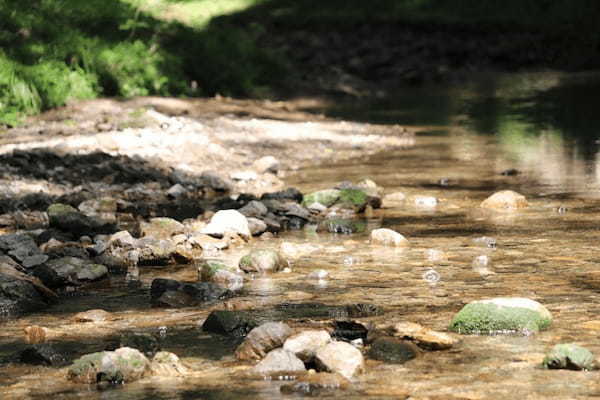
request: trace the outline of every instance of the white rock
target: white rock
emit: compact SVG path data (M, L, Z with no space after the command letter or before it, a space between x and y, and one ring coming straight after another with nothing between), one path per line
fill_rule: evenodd
M503 190L495 193L483 201L479 207L486 208L505 210L514 210L528 207L528 203L525 196L513 191L507 190Z
M336 341L337 342L331 342L321 348L316 352L315 359L318 366L323 370L330 372L336 372L342 375L348 379L350 379L364 369L364 359L361 351L356 348L349 343Z
M401 234L390 229L384 228L372 230L371 233L371 243L376 244L390 246L404 247L409 246L408 240Z
M222 238L226 232L232 232L244 237L249 238L251 235L247 218L242 214L236 210L220 210L213 215L209 224L202 229L201 233Z
M315 355L318 349L329 343L331 340L330 334L324 330L307 330L289 337L284 343L283 348L295 354L297 357L306 362L311 360Z

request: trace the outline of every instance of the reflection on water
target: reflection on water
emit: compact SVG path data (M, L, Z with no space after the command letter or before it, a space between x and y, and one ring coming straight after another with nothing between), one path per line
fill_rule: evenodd
M600 121L591 104L596 104L591 94L599 81L592 78L568 78L556 74L496 77L450 91L407 93L404 102L380 104L366 116L402 123L409 122L424 126L414 147L375 156L367 160L300 171L288 182L304 191L329 187L340 181L371 178L389 193L400 191L407 195L404 203L375 212L366 230L385 226L403 233L411 243L410 249L375 248L368 243L368 232L348 235L293 231L260 245L279 247L281 243L312 244L311 251L294 258L291 272L249 282L239 302L263 310L274 319L282 318L280 303L321 303L331 305L369 302L382 308L384 314L365 319L371 321L413 321L438 330L445 330L454 313L470 300L502 296L529 297L546 305L556 319L551 329L530 337L464 337L461 345L450 351L428 353L402 366L370 362L349 393L332 393L332 398L397 398L408 392L416 399L594 398L600 396L599 372L546 371L539 367L545 351L558 342L577 342L600 355L600 277L597 272L600 235L599 165L596 150ZM166 325L163 347L180 355L198 374L183 380L147 380L104 391L64 383L64 370L5 363L0 365L0 398L47 397L66 399L194 399L299 398L279 393L281 382L244 379L232 354L237 342L206 335L198 327L212 308L171 310L151 309L144 291L155 276L192 280L197 274L192 266L162 270L140 270L141 290L131 291L117 281L109 288L97 288L88 296L70 298L46 312L5 323L0 333L0 355L7 361L23 345L22 328L32 324L44 325L55 333L56 343L68 343L74 356L103 346L124 330L152 332ZM531 207L515 213L486 212L477 206L494 191L511 188L526 195ZM112 311L115 319L99 324L74 324L68 320L75 312L100 306ZM220 253L223 262L234 263L247 249L241 248ZM329 273L323 285L308 279L308 274L322 268ZM418 206L423 195L439 200L431 207ZM310 320L327 317L318 313L309 315ZM419 110L417 99L429 104ZM289 318L301 317L291 312Z

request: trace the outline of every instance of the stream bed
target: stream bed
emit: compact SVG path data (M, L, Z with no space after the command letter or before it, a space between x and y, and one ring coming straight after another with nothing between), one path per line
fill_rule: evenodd
M585 372L544 370L540 365L545 353L556 343L575 342L600 355L600 275L597 271L600 260L600 187L598 74L570 75L543 73L484 78L469 85L406 91L395 99L372 103L345 103L327 112L341 118L358 115L365 120L415 126L417 130L414 146L339 163L302 169L287 177L286 184L305 193L334 186L341 181L373 180L388 193L403 192L405 201L375 211L364 220L367 228L363 233L345 234L317 233L313 230L289 231L266 241L254 240L245 246L214 253L209 257L233 264L253 246L278 249L283 242L314 246L314 251L292 260L290 272L250 280L231 304L248 304L271 319L320 321L351 318L334 308L319 316L272 311L282 304L316 303L333 306L368 302L381 308L383 314L357 319L365 322L410 321L445 332L454 314L470 301L494 297L526 297L544 304L555 318L550 329L530 336L464 336L452 350L428 352L404 364L389 364L367 359L366 372L358 376L348 390L331 391L319 396L330 398L492 399L523 398L583 399L600 397L600 371ZM168 309L152 308L147 294L152 279L159 277L194 281L198 270L193 264L172 267L141 269L139 288L129 288L123 276L114 276L39 313L3 322L0 331L0 398L9 399L239 399L302 398L301 394L283 394L279 388L285 381L248 379L237 373L241 368L232 355L239 341L210 335L199 329L211 310L222 308L222 303L199 308ZM162 335L161 347L178 355L198 373L184 379L149 379L100 390L93 386L69 383L61 369L11 363L11 356L27 346L22 330L29 325L45 326L54 336L50 340L72 357L103 349L122 332L135 331ZM479 204L492 193L508 188L526 196L530 207L512 212L481 210ZM369 231L382 226L401 233L411 242L408 248L377 247L369 244ZM99 307L111 313L112 319L99 324L74 323L70 319L75 313ZM311 281L306 275L319 268L329 271L327 280ZM423 196L437 198L437 205L423 204ZM495 245L490 246L475 238L495 238ZM475 261L485 255L487 262Z

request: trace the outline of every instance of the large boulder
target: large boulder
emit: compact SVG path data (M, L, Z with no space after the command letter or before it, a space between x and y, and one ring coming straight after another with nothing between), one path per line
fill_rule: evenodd
M271 273L281 271L289 265L280 253L274 250L266 249L258 249L252 251L240 259L239 264L240 269L247 273L251 272L262 273Z
M528 207L528 202L524 196L516 192L508 190L504 190L495 193L483 201L480 205L480 207L501 210L514 210Z
M137 380L144 376L149 369L150 365L149 361L142 353L135 349L124 347L113 351L107 351L89 354L75 360L68 370L67 375L70 380L80 383L97 383L101 382L120 383L125 383Z
M485 300L473 301L462 308L454 317L449 326L449 330L462 334L492 334L511 333L530 334L549 327L553 319L549 311L541 304L533 300L525 298L494 298Z

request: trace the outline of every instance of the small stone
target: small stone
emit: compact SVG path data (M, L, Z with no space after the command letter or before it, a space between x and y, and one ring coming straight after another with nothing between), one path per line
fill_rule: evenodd
M252 166L259 173L264 173L269 172L275 174L277 173L280 167L280 163L279 160L272 156L265 156L255 161Z
M262 375L269 375L273 373L290 372L304 372L306 369L303 362L292 353L281 348L279 348L269 352L252 370L255 373Z
M315 359L317 365L321 371L334 372L339 373L346 378L350 379L364 369L364 359L361 352L353 346L345 342L335 341L337 342L331 342L321 348L316 352Z
M586 370L592 370L596 368L596 364L594 355L590 351L585 348L572 343L566 344L557 344L550 350L544 359L542 364L545 368L552 369Z
M161 351L157 353L152 360L150 366L150 370L153 375L165 377L182 377L188 374L189 372L188 368L181 362L178 356L170 352Z
M402 364L417 357L420 352L418 347L414 344L410 342L400 340L396 338L388 337L380 337L373 342L368 353L369 357L373 359L396 364Z
M426 328L419 324L410 322L401 322L390 326L377 328L388 333L397 338L414 342L418 346L426 350L444 350L449 349L459 342L459 340L451 335Z
M384 228L379 229L374 229L371 233L371 243L380 245L389 246L404 247L409 246L408 240L401 234L390 229Z
M480 204L480 207L501 210L514 210L528 207L528 202L524 196L516 192L508 190L497 192L489 197Z
M483 236L484 237L480 237L473 239L473 244L479 247L492 248L496 248L497 246L497 241L495 238Z
M42 327L35 325L31 325L33 326L28 326L24 328L25 336L25 341L30 344L42 343L46 341L48 336L47 328Z
M156 337L150 334L146 333L141 333L129 332L121 335L120 340L120 347L128 347L139 350L145 355L150 358L154 356L160 349L160 344Z
M259 218L266 215L268 211L267 207L261 202L256 200L252 200L244 206L238 210L242 214L248 218L250 217Z
M253 237L254 236L258 236L265 232L268 228L267 224L263 221L259 219L251 217L249 217L248 219L247 217L249 229Z
M60 366L65 365L67 362L63 354L62 354L50 344L35 344L29 347L28 347L21 352L19 358L22 363L35 365Z
M71 319L75 322L102 322L111 319L111 314L105 310L99 309L93 309L75 314Z
M264 249L257 250L254 250L240 259L239 263L239 267L245 272L270 273L281 271L288 266L287 261L282 257L280 253L274 250Z
M318 349L319 349L331 341L331 335L325 330L306 330L289 337L284 343L283 348L293 353L304 362L308 362L313 359Z
M173 236L184 232L184 226L179 222L171 218L162 217L158 218L153 218L148 222L142 222L140 225L141 232L143 237L152 237L156 239L163 239L168 240Z
M177 183L167 190L167 195L172 198L176 199L183 196L187 193L187 189L183 186L181 184Z

